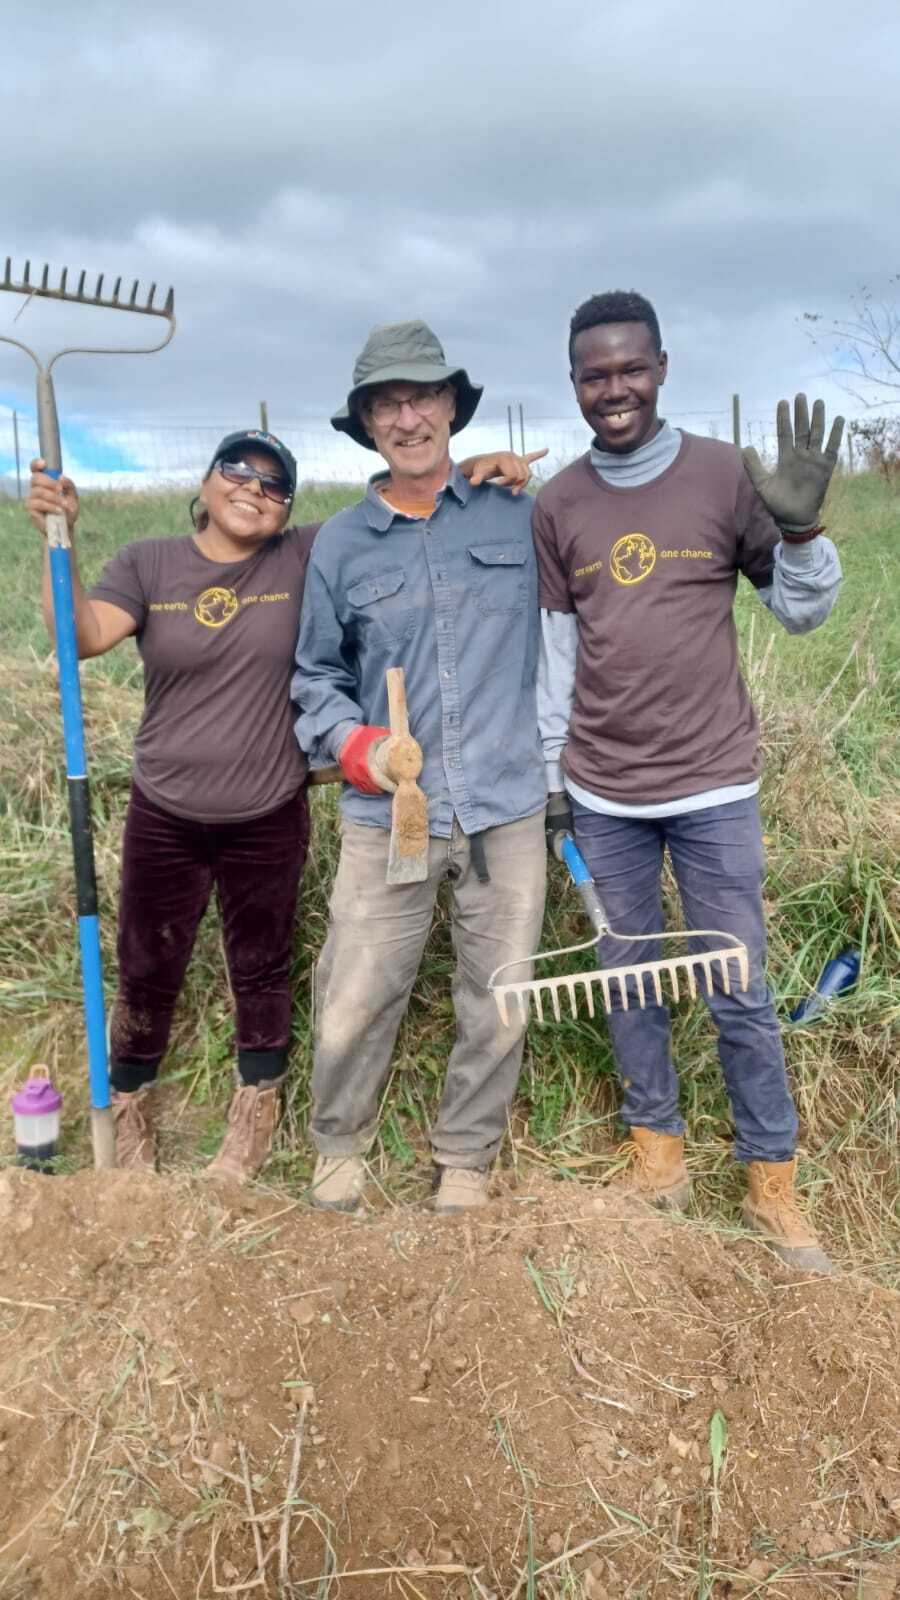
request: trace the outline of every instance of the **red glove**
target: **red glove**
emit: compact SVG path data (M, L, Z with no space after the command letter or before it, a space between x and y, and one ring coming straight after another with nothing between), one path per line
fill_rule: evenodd
M376 782L371 773L368 761L369 749L375 741L390 735L390 728L368 725L358 725L347 737L340 748L338 760L346 780L361 792L369 795L384 794L384 788Z

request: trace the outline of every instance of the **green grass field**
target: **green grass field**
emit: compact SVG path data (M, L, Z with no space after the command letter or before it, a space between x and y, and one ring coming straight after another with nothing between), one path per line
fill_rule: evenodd
M763 804L769 859L770 979L782 1018L813 984L826 960L847 945L863 950L861 983L812 1026L786 1030L786 1048L801 1115L803 1170L818 1225L839 1260L897 1284L898 1266L898 953L900 924L898 762L897 494L871 476L836 482L825 518L840 547L846 577L839 604L826 627L809 637L787 637L744 584L737 603L745 670L762 721L767 760ZM47 1059L67 1096L64 1159L75 1166L89 1161L72 885L53 660L38 612L40 542L16 504L0 502L0 1088L5 1096L33 1062ZM609 1171L618 1135L616 1082L603 1026L579 1020L533 1030L505 1162L594 1181ZM210 913L201 932L164 1071L168 1085L164 1162L189 1167L216 1148L231 1087L232 1027L217 921ZM388 1198L421 1198L427 1189L426 1128L437 1099L454 1026L448 990L452 959L444 912L440 912L396 1053L375 1166ZM129 782L130 745L141 707L140 661L131 642L83 669L107 983L112 988L119 835ZM735 1226L742 1181L729 1156L729 1117L708 1017L700 1005L678 1008L674 1033L699 1211L726 1228ZM335 798L315 795L315 842L301 897L296 945L295 1026L287 1132L265 1176L298 1192L311 1171L304 1135L310 1055L309 977L325 932L328 890L336 859ZM83 574L90 581L114 547L138 537L185 531L187 497L85 496L78 546ZM551 890L544 941L557 945L585 935L557 871ZM355 495L338 490L301 496L296 520L319 520Z

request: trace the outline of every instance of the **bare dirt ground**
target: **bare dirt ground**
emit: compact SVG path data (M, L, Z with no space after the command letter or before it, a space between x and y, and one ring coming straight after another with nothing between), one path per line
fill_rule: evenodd
M474 1217L441 1219L397 1206L355 1219L324 1215L270 1192L220 1192L186 1178L84 1173L48 1178L9 1169L0 1179L0 1596L201 1600L220 1594L321 1596L333 1600L570 1597L842 1596L881 1600L900 1593L900 1297L857 1277L795 1282L757 1242L658 1214L577 1183L501 1184L494 1206ZM716 1484L709 1425L718 1411L728 1431Z

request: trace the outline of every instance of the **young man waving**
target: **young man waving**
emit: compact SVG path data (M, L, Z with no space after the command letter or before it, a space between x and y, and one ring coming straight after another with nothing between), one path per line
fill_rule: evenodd
M783 1260L801 1270L831 1271L794 1193L796 1114L787 1082L777 1019L764 977L763 856L757 799L761 765L756 718L740 673L732 607L739 574L749 579L763 602L789 631L801 634L825 621L842 577L836 552L817 520L840 445L843 421L837 418L824 448L824 405L816 401L810 426L805 396L797 396L793 432L786 401L778 405L779 464L769 475L754 453L674 429L657 415L658 393L668 371L656 314L642 295L615 292L592 297L574 313L570 335L571 375L580 409L594 436L588 453L556 476L537 498L534 525L539 567L543 646L537 705L549 784L548 843L554 854L561 834L573 830L615 929L638 935L662 927L660 868L668 846L688 926L720 928L745 941L751 959L746 993L715 991L709 1001L736 1128L735 1155L749 1167L745 1222L770 1240ZM613 1011L609 1020L615 1058L625 1086L623 1117L630 1128L630 1185L657 1205L681 1208L690 1194L667 1010L652 1006ZM644 943L632 958L610 942L600 953L608 964L660 955Z

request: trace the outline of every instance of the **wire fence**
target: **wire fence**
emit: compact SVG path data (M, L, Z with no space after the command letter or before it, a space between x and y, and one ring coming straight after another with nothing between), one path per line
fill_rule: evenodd
M83 489L191 489L204 474L222 437L242 425L240 417L201 423L138 419L120 423L91 416L68 416L61 426L63 459L66 471ZM521 406L509 407L505 416L480 417L453 440L456 459L481 451L510 448L532 451L546 447L548 456L533 469L543 479L585 451L589 441L585 425L577 415L562 417L525 414ZM379 458L322 422L288 421L272 416L271 428L289 447L297 458L299 482L307 484L363 483L375 469ZM39 454L35 414L0 408L0 493L19 498L26 492L30 460ZM732 439L735 420L732 407L666 414L672 424L700 434ZM741 443L754 445L765 458L775 452L774 402L770 411L745 413L740 422ZM250 417L245 425L259 426L259 418Z

